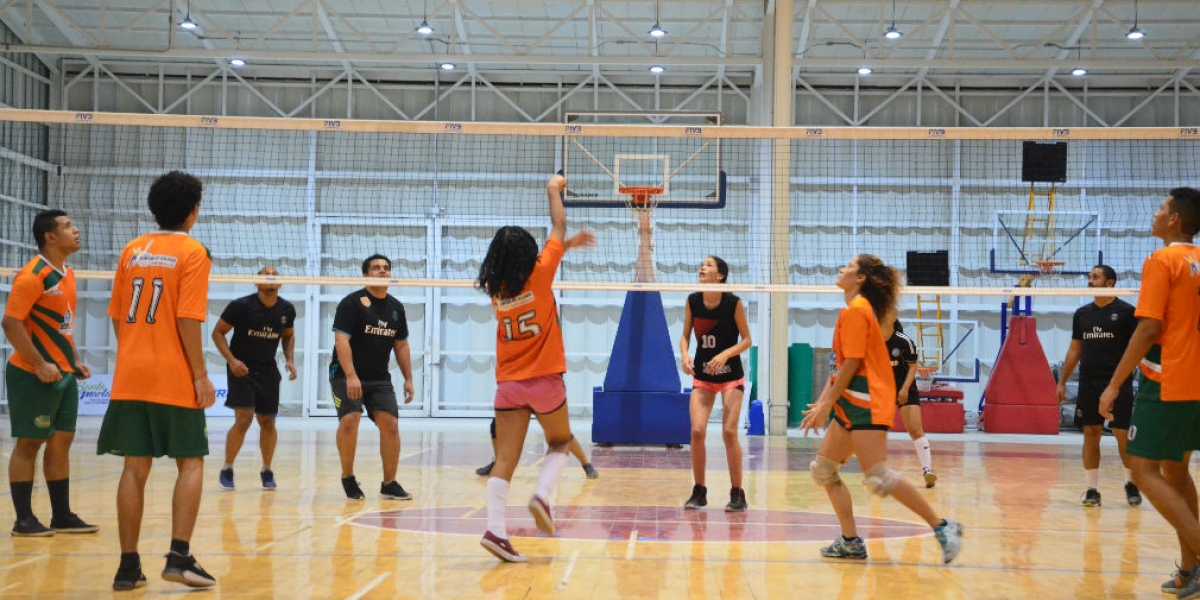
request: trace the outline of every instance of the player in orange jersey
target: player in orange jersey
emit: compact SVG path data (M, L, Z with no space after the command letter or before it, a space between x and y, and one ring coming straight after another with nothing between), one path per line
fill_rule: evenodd
M1110 420L1123 383L1140 363L1140 379L1128 433L1126 450L1133 478L1141 492L1176 531L1181 547L1181 559L1176 574L1162 586L1163 592L1176 593L1180 599L1200 598L1197 563L1200 552L1200 524L1196 488L1188 468L1191 452L1200 448L1200 338L1200 249L1192 243L1200 228L1200 191L1187 187L1172 189L1152 218L1151 233L1166 245L1146 258L1141 273L1141 286L1135 314L1139 322L1099 402L1099 413Z
M510 482L522 449L531 414L535 414L545 433L548 446L536 490L528 505L540 532L553 535L555 527L550 511L549 499L568 460L567 453L571 436L563 377L566 361L556 302L551 288L563 253L572 248L594 244L594 236L586 230L564 240L567 218L561 199L567 181L562 175L555 175L547 184L551 227L547 241L540 252L532 235L522 227L502 227L496 233L482 262L476 285L490 296L497 320L497 389L494 403L497 431L496 459L488 481L487 510L487 529L480 544L497 557L507 562L523 562L527 559L514 549L508 539L505 517Z
M175 459L178 471L172 503L172 536L162 579L196 587L209 587L217 583L190 554L190 540L196 521L203 485L203 457L209 453L204 410L215 403L215 387L208 377L202 347L202 324L207 315L208 278L212 260L206 247L187 234L197 222L203 184L190 174L174 171L158 178L149 189L148 206L161 230L137 237L125 246L118 261L108 313L116 333L117 353L110 400L97 441L97 453L124 456L124 467L118 487L117 510L121 558L112 589L125 590L146 586L138 549L146 483L154 458L166 455Z
M891 495L931 525L941 548L944 563L952 561L961 549L962 526L958 522L940 518L915 488L887 465L886 436L895 414L897 393L885 341L876 315L886 315L894 308L899 289L899 277L895 270L873 255L861 254L840 270L836 285L843 290L847 307L842 309L835 324L833 351L836 367L816 403L807 410L800 427L805 433L825 426L827 430L816 458L809 466L814 481L826 490L842 528L842 535L820 553L827 558L867 559L865 543L857 534L850 493L841 480L838 471L851 455L857 456L867 490L882 497Z
M17 439L8 466L10 489L16 517L11 535L21 537L48 537L57 533L94 533L100 528L87 523L71 512L69 498L69 453L75 433L79 398L76 380L89 378L90 370L77 358L73 337L77 305L74 272L64 263L67 257L80 249L79 230L62 210L46 210L35 215L32 229L39 253L15 275L1 325L15 351L6 366L5 373L12 435ZM36 457L43 442L46 446L43 469L52 508L50 528L45 527L32 512L32 494Z

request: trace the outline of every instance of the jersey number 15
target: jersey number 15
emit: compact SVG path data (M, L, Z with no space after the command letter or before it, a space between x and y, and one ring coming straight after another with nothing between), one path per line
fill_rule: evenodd
M536 317L536 311L532 310L518 315L516 333L523 339L535 337L541 333L541 328L539 324L531 321ZM513 322L511 317L503 317L502 322L505 333L505 341L512 341L515 339L514 334Z

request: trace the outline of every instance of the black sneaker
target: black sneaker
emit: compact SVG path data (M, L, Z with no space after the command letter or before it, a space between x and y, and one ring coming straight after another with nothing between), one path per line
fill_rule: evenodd
M482 477L489 476L494 466L495 462L494 460L482 467L476 468L475 472L477 475Z
M126 569L118 569L114 579L112 589L115 591L125 591L147 586L147 579L140 567Z
M347 477L343 477L341 480L347 499L354 500L365 500L365 495L355 477L352 475Z
M216 584L215 578L203 570L192 555L182 555L172 551L166 557L166 565L162 573L162 579L182 584L195 588L210 587Z
M233 468L222 468L219 472L219 484L222 490L235 490L234 475Z
M98 532L99 528L97 525L86 523L74 513L70 513L65 518L52 518L50 528L59 533L68 533L77 534Z
M1101 506L1101 497L1099 492L1094 488L1088 488L1085 493L1082 499L1082 505L1086 507L1097 507Z
M46 527L35 517L31 517L24 519L20 519L15 522L11 533L13 537L50 537L56 534L54 530Z
M747 510L748 506L745 495L744 489L740 488L731 488L730 497L730 501L725 507L725 512L744 512Z
M595 479L599 478L599 474L597 470L591 462L582 466L583 470L585 474L588 479Z
M1125 485L1125 491L1128 505L1134 507L1140 506L1142 502L1142 496L1136 485L1132 482L1127 482Z
M404 490L402 486L394 480L389 482L381 484L380 493L381 497L385 499L400 500L412 500L412 495Z
M260 471L260 476L262 489L268 491L273 491L277 489L277 485L272 470L267 469Z
M695 510L707 505L707 487L700 485L694 485L691 497L685 502L685 510Z

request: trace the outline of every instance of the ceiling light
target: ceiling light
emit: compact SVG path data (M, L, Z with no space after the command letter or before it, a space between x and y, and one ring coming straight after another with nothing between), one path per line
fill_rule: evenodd
M904 34L893 25L886 30L884 34L884 38L891 40L895 40L900 39Z
M873 72L872 68L868 66L862 66L858 68L857 73L864 76L869 75Z
M665 72L664 66L657 64L649 66L649 70L651 73L658 74Z
M179 27L185 30L195 30L199 25L188 17L183 20L179 22Z
M229 60L229 65L236 67L241 67L245 65L246 61L239 57L234 57Z
M650 36L657 38L661 38L666 36L667 32L656 22L648 32Z
M1077 77L1086 75L1088 71L1082 67L1075 67L1071 72L1072 75Z
M451 62L444 62L440 64L440 68L445 71L451 71L455 69L456 65Z
M428 24L427 20L423 19L423 20L417 29L417 32L423 35L428 35L433 33L434 29Z
M1137 27L1136 24L1126 33L1126 38L1130 40L1139 40L1145 37L1145 32Z

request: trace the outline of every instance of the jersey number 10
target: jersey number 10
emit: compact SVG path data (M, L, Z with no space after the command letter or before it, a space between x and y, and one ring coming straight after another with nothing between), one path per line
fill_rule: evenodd
M156 314L163 289L163 278L154 278L152 281L152 293L145 320L146 324L154 324ZM133 290L132 290L130 306L127 315L126 323L135 323L137 320L136 315L142 293L144 286L144 279L140 277L132 279Z
M705 349L711 349L716 347L716 339L714 335L702 335L700 337L701 347Z

